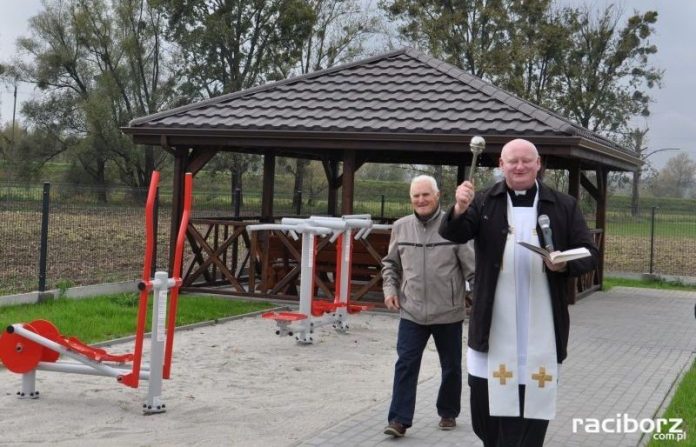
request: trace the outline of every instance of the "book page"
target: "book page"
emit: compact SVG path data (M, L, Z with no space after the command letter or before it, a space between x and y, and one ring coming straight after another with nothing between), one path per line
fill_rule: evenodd
M549 260L553 263L559 263L591 256L591 254L587 248L583 247L568 250L561 252L557 252L549 253L546 249L532 245L521 240L518 244L532 251Z
M566 262L571 260L583 258L591 256L591 254L588 249L584 247L572 249L557 253L550 254L550 260L554 263Z
M550 260L549 252L545 249L522 241L519 241L518 244L540 255L545 258Z

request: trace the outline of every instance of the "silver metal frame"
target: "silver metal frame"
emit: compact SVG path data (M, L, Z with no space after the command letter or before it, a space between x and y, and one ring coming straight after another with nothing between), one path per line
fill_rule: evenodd
M331 323L338 332L345 332L349 330L348 319L348 311L345 305L337 307L335 311L317 318L311 314L313 298L313 280L315 236L327 236L331 234L331 242L335 242L339 235L343 236L340 249L341 255L341 263L337 268L340 279L340 287L338 293L338 302L348 305L350 277L349 276L352 250L352 233L354 229L358 229L354 237L356 239L366 238L373 229L390 229L390 225L373 224L370 214L350 215L340 217L312 216L308 219L292 218L283 218L280 224L260 224L247 226L247 231L272 230L285 231L297 241L297 233L302 234L302 244L300 264L300 299L298 312L305 318L292 322L280 319L276 319L278 335L294 335L298 343L309 344L314 342L313 333L314 329Z
M40 396L36 388L36 370L53 372L111 377L118 380L132 371L129 364L123 363L103 362L95 361L56 342L25 328L22 324L13 324L10 329L16 334L75 361L39 362L36 368L22 375L22 386L21 391L17 393L20 399L36 399ZM147 414L162 413L166 411L166 405L161 397L163 377L163 369L166 335L166 321L168 290L176 285L176 281L168 276L166 272L156 272L152 282L153 300L150 364L142 366L139 375L140 379L148 381L148 392L146 401L143 405L143 412Z

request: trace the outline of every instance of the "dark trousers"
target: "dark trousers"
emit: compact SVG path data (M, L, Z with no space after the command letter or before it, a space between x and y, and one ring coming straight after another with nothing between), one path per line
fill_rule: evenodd
M398 359L395 366L395 370L392 399L388 415L388 422L397 421L409 428L412 424L415 408L418 377L423 353L430 336L432 335L438 352L441 368L441 383L436 404L438 413L442 417L456 417L460 414L461 402L462 374L461 364L462 360L462 322L446 324L421 325L405 319L401 319L399 325L397 344Z
M470 387L470 399L472 419L472 425L475 433L483 442L484 447L542 447L549 421L537 419L525 419L523 416L525 385L519 385L520 399L520 417L504 417L490 416L488 400L488 380L470 375L467 380Z

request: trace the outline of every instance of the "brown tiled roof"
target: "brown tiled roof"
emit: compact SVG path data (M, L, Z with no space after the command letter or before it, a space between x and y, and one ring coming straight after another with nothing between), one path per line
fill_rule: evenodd
M471 75L456 67L411 49L403 49L353 63L218 97L133 120L124 131L135 135L143 130L199 134L203 131L226 132L260 132L289 131L293 132L470 135L478 134L507 136L579 138L606 149L626 154L630 160L633 154L609 140L591 132L554 113L523 100Z

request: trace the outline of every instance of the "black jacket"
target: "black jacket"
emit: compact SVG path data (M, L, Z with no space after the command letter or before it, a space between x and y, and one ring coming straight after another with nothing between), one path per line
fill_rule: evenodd
M475 266L474 301L468 330L468 346L477 351L487 352L495 292L508 230L507 213L507 190L504 180L489 189L476 193L474 200L465 213L453 219L453 208L444 218L439 230L442 237L457 243L464 243L473 238L475 242ZM554 247L560 251L585 246L592 253L591 257L567 262L567 270L563 272L546 271L552 303L558 363L566 359L569 330L569 319L567 297L568 277L577 276L596 268L599 253L576 201L572 196L556 191L539 182L538 214L549 215ZM537 234L541 235L541 229L537 225Z

